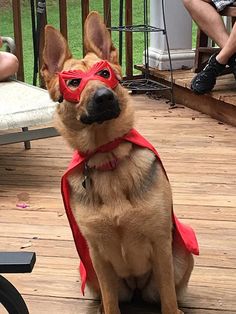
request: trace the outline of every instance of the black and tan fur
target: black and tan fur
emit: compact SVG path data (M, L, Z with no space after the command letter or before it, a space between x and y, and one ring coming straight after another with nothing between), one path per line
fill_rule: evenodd
M123 143L110 153L98 153L89 160L88 164L90 168L96 167L116 157L119 161L117 168L112 171L103 171L92 169L90 175L92 184L89 189L83 189L82 184L84 177L80 169L73 172L69 179L71 190L71 204L80 228L88 243L92 260L98 279L105 314L120 314L118 300L130 300L137 287L141 292L143 299L152 302L161 301L162 314L179 314L183 312L178 309L177 298L187 285L193 266L193 256L186 251L184 246L172 243L172 195L170 185L161 164L149 150L140 149L129 143ZM97 89L104 85L98 81L90 81L82 92L79 104L74 104L64 101L58 105L56 116L56 126L71 147L82 152L90 151L127 133L134 125L134 112L132 100L126 89L119 85L113 90L113 94L118 100L121 112L118 118L109 120L102 123L84 124L80 121L81 116L87 114L87 107ZM85 23L85 42L86 54L84 58L80 60L74 59L63 36L51 26L47 26L45 36L44 63L42 71L47 87L52 99L56 100L60 98L57 72L62 70L79 69L86 71L101 59L107 59L116 73L117 77L121 77L121 70L118 61L117 52L112 43L108 32L97 12L91 12ZM92 288L96 289L96 283L91 283Z

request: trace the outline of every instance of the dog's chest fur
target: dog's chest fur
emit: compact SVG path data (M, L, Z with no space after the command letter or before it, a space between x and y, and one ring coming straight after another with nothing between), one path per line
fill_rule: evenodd
M111 171L92 170L90 174L91 184L86 190L81 186L84 179L81 169L71 175L69 179L72 191L71 206L73 210L78 224L83 234L89 245L92 254L94 250L111 263L120 277L139 276L145 274L151 267L153 250L152 243L158 238L165 237L170 229L170 216L171 200L167 201L166 194L170 194L170 188L161 165L152 152L143 149L135 148L130 144L124 144L112 153L120 157L117 168ZM90 162L90 164L96 163L96 159L101 161L102 156L100 155ZM110 154L103 156L103 159L109 159ZM166 228L162 227L166 224Z

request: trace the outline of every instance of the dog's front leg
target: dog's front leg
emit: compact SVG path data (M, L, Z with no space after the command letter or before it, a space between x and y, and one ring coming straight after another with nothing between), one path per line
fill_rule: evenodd
M178 309L176 294L175 288L174 275L173 261L172 252L172 241L170 238L168 241L163 239L163 240L158 242L158 243L154 249L153 273L158 289L160 295L161 303L162 314L183 314L183 312Z
M98 278L99 284L101 290L102 300L103 309L105 314L120 314L118 298L118 277L110 263L105 261L100 255L93 252L92 257L94 268Z

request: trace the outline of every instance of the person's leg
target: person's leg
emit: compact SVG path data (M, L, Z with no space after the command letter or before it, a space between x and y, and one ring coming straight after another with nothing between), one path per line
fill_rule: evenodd
M192 17L198 25L212 40L216 42L219 47L222 48L219 54L215 54L211 56L203 70L194 77L191 83L191 88L194 92L199 94L203 94L212 90L216 83L216 79L224 70L227 63L232 67L233 73L235 64L235 74L236 72L236 58L231 57L232 55L236 57L236 54L234 55L236 51L233 46L236 42L236 27L234 32L229 35L221 17L216 8L212 5L213 1L217 7L218 5L218 10L220 10L225 6L229 4L231 0L220 1L216 0L183 0L186 8L189 12Z
M221 16L220 15L212 4L215 0L183 0L184 5L189 12L192 17L196 22L201 29L222 49L218 55L216 56L216 60L221 64L227 64L231 56L236 53L236 26L235 24L229 36L226 28Z
M0 55L0 81L6 80L8 78L16 73L19 65L18 60L15 55L12 54L7 52L2 52L1 50Z
M220 15L217 11L212 5L212 0L183 0L184 5L190 14L193 19L202 30L215 42L216 42L219 47L223 48L225 45L229 37L227 30Z
M223 64L229 63L228 62L228 61L232 55L236 53L236 22L233 27L229 37L227 41L223 47L222 48L222 49L217 56L217 61Z

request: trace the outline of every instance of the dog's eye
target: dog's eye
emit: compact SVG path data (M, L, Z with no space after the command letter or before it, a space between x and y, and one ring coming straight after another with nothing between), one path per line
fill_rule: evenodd
M71 79L73 80L68 80L67 82L67 86L74 88L72 87L78 87L80 85L81 79Z
M106 69L104 69L100 71L96 74L102 77L107 79L108 78L110 77L110 72Z

